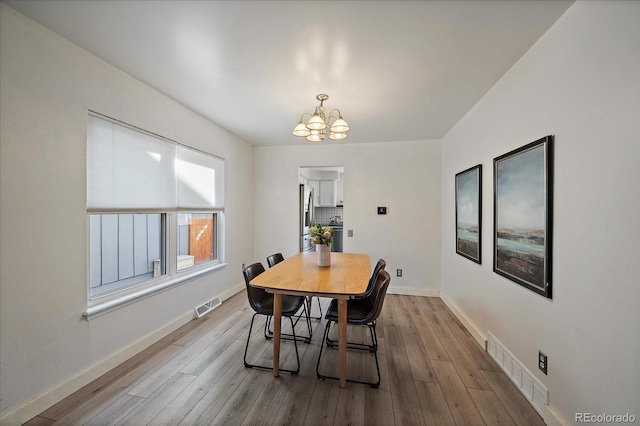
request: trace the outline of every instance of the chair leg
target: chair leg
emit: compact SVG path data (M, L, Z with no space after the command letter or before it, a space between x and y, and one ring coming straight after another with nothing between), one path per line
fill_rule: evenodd
M375 361L377 374L377 382L369 382L347 379L348 382L363 384L365 384L375 388L379 387L381 380L379 365L377 354L377 335L375 327L376 325L374 321L372 324L366 324L370 331L372 343L371 345L350 342L347 346L348 348L362 350L366 350L373 353ZM322 375L319 371L319 367L324 346L326 341L326 347L333 347L336 345L329 342L336 342L328 338L331 321L327 321L327 325L325 331L322 343L321 341L320 351L317 363L316 370L317 377L321 379L330 379L339 380L339 377L329 376Z
M313 329L310 322L311 318L310 313L311 315L311 305L308 301L302 305L302 311L296 318L295 324L296 326L303 315L304 315L307 324L308 334L308 338L305 337L303 341L306 343L310 343L312 337Z
M294 328L298 322L300 318L303 314L305 316L305 320L307 324L308 336L298 336L298 341L301 341L305 343L310 343L312 338L312 333L313 331L307 309L306 304L302 304L302 312L298 315L294 324ZM271 339L273 336L273 332L271 329L271 321L272 317L270 315L265 323L265 328L264 335L266 339ZM287 333L282 333L281 338L288 340L290 340L292 335Z
M377 333L372 333L372 343L371 345L363 343L353 342L347 342L347 347L350 349L366 350L370 352L375 352L377 349ZM326 341L327 347L338 347L338 341L331 339L327 337ZM368 327L373 327L374 331L375 331L376 322L375 321L370 324L367 324Z
M271 323L272 316L268 315L265 321L264 334L265 339L272 339L273 337L273 332L270 331Z
M319 368L321 360L324 344L327 338L329 332L331 321L327 321L327 322L324 333L323 338L320 345L320 350L317 362L316 369L316 373L318 378L322 379L326 378L319 372Z
M273 370L273 366L264 366L247 363L247 356L248 348L251 337L253 324L257 313L255 313L252 317L251 323L244 354L243 360L245 368L254 368L268 370ZM279 368L279 372L287 372L293 375L297 375L300 370L300 365L299 354L297 346L297 340L295 334L295 329L293 320L291 316L289 316L293 332L293 339L285 339L288 340L293 340L296 356L297 363L297 367L295 370ZM269 319L265 323L265 328L267 323Z
M305 318L306 326L307 324L308 337L303 336L303 340L306 344L311 342L313 330L310 319L310 310L307 310L306 304L303 304L302 307ZM297 325L298 321L301 317L299 316L295 323Z
M308 296L308 304L307 302L309 309L309 318L311 319L318 320L322 320L322 316L323 314L321 305L320 300L320 298L316 296ZM312 316L312 308L311 310L312 304L312 299L315 297L317 301L320 314L320 315L316 317Z
M248 338L247 337L247 342L245 348L244 357L243 359L245 368L246 367L253 367L247 361L247 356L248 348L251 337L252 329L255 318L257 314L258 313L254 313L254 314L251 321Z
M372 327L371 335L372 335L373 346L376 352L378 347L378 342L376 328L376 323L375 321L369 326Z
M297 344L297 340L295 334L295 326L292 317L289 317L292 327L293 339L296 356L297 363L297 367L295 371L296 372L290 372L294 375L296 375L299 373L300 369L300 362L298 349ZM285 371L287 370L283 370L281 371Z
M311 324L310 311L311 313L310 309L307 313L306 311L306 321L309 338L309 341L306 343L310 343L312 337L313 329Z
M381 380L379 365L377 354L377 347L378 349L377 341L377 337L376 326L375 321L372 325L368 325L370 332L372 341L372 345L374 348L373 353L375 361L377 373L377 378L378 376L377 382L369 384L373 387L379 387Z

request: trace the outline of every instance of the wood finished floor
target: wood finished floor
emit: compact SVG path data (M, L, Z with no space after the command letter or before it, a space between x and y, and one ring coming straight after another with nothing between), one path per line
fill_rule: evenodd
M242 359L252 313L242 291L226 301L209 315L189 323L26 423L30 425L209 425L484 425L544 425L543 421L499 367L480 347L439 298L387 295L377 328L379 343L379 359L382 381L379 389L349 382L346 389L340 389L336 380L317 380L315 369L325 322L313 321L314 332L311 344L299 344L301 370L299 375L282 374L276 380L269 371L244 368ZM263 338L264 317L257 316L249 348L250 362L270 364L272 355L271 341ZM375 363L370 353L348 350L348 377L369 380L375 379ZM322 373L337 375L337 349L323 351ZM292 342L282 341L281 366L286 368L296 365ZM349 327L349 339L365 341L368 336L366 327ZM296 328L297 333L303 333L302 322ZM314 315L319 309L314 298ZM320 299L325 307L329 299Z

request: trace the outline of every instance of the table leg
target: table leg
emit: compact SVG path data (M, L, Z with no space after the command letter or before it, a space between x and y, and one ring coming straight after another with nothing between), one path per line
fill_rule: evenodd
M274 335L273 338L273 376L278 378L279 374L279 359L280 351L281 329L282 300L282 294L276 293L274 295L273 318Z
M339 338L340 384L340 388L346 388L346 370L347 366L346 362L347 348L347 299L338 299L338 318Z

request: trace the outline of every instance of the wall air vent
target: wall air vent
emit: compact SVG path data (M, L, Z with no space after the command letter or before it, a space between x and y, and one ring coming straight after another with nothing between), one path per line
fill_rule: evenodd
M215 298L207 302L202 305L195 308L196 318L200 318L208 313L222 304L222 302L219 297L215 297Z
M515 358L489 331L488 335L487 352L492 356L525 396L532 405L544 419L544 406L548 404L548 390Z

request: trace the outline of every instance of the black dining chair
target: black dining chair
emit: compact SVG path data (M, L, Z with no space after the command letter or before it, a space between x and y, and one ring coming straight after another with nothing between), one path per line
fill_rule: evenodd
M375 277L373 288L368 297L364 298L348 300L347 305L347 323L350 325L363 326L367 326L370 332L371 338L371 344L355 342L347 342L347 348L367 351L373 353L375 360L377 375L377 382L371 382L349 379L346 381L357 383L366 384L372 387L379 387L380 383L380 372L377 354L378 344L376 329L376 322L381 312L383 304L390 280L389 274L384 270L380 270ZM321 379L339 379L338 377L322 375L319 370L324 346L326 344L328 348L337 346L338 342L328 338L330 329L332 323L337 323L338 319L338 301L334 299L330 304L325 316L327 323L323 339L321 346L316 368L317 377Z
M280 253L275 253L275 254L268 256L267 259L268 264L269 268L270 268L283 261L284 260L284 256Z
M313 319L320 320L322 319L322 314L323 314L321 305L319 297L316 297L320 314L318 317L311 316L312 308L312 302L313 296L309 296L307 299L307 311L309 315L309 319ZM284 259L282 253L276 253L267 257L267 261L270 268L283 261Z
M378 274L381 270L385 270L386 266L386 261L382 259L379 259L375 267L371 276L365 293L361 296L355 297L358 299L362 298L366 298L370 296L370 294L373 290L376 278Z
M273 310L274 296L263 289L251 286L249 282L265 271L263 266L259 261L244 268L243 272L249 304L254 311L252 318L244 354L244 366L250 368L257 368L269 370L273 370L273 366L266 366L251 364L247 362L247 355L249 344L251 340L252 328L256 315L263 315L269 318L273 315ZM292 374L298 374L300 367L300 363L297 345L298 340L306 343L310 343L311 337L300 336L296 336L293 318L300 309L306 310L306 300L304 296L298 296L282 295L282 317L289 318L292 330L292 335L281 333L281 339L286 340L293 340L294 344L297 362L297 368L294 370L281 368L280 371L288 372ZM270 338L266 333L266 323L265 326L265 337ZM311 327L307 320L307 326Z
M375 283L378 275L380 271L385 270L386 266L386 261L382 259L379 259L373 271L364 294L360 296L355 297L355 299L364 299L370 297L375 287ZM327 337L327 345L331 347L332 346L337 345L337 341L335 341Z

